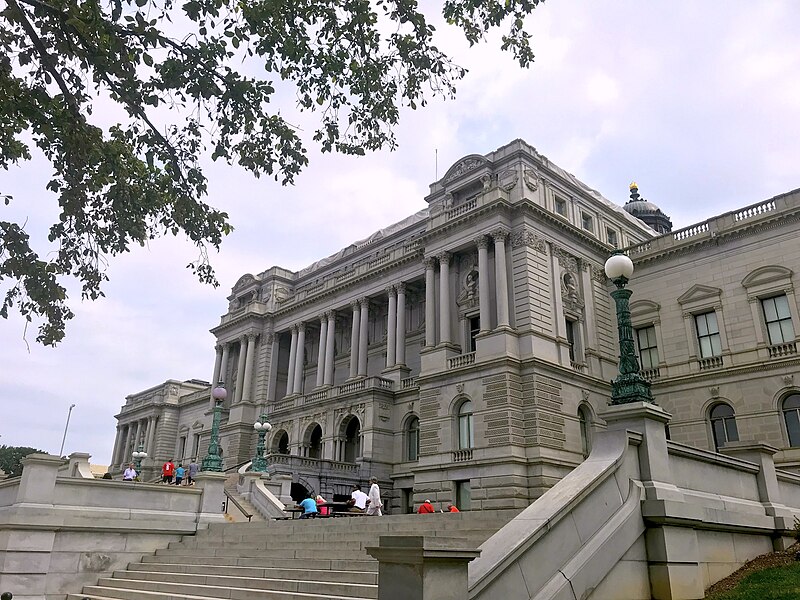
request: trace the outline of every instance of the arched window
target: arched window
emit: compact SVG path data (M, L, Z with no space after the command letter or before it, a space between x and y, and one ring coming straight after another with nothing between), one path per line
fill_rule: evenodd
M321 441L322 435L322 431L320 426L316 425L311 433L309 440L308 455L309 458L322 458L322 445Z
M406 461L417 461L419 456L419 419L416 417L412 417L408 422L406 432Z
M790 446L795 447L800 446L800 394L793 394L784 399L782 405L782 409Z
M355 462L356 458L360 456L360 423L358 418L354 417L350 419L345 432L344 453L344 462Z
M468 449L474 447L473 417L471 401L467 400L460 405L458 412L458 427L459 449Z
M280 454L289 454L289 439L287 431L281 431L276 437L273 444L274 451Z
M715 447L717 451L728 442L733 442L739 440L737 427L733 408L727 404L721 403L714 406L710 412L710 418Z
M580 427L581 443L582 452L584 457L588 457L591 451L592 440L591 431L591 415L589 411L584 405L578 408L578 415Z

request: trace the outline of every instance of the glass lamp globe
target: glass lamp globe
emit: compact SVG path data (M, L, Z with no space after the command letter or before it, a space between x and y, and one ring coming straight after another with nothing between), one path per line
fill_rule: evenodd
M605 264L605 274L612 280L618 279L622 277L630 279L634 270L634 266L632 261L627 255L621 254L615 254L608 259Z
M220 401L224 401L227 396L227 390L220 385L219 385L212 390L212 396L215 400Z

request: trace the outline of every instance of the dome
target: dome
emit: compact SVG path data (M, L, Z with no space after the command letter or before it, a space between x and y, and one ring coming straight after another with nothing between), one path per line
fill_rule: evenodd
M670 218L655 204L640 197L637 184L634 181L630 186L630 200L622 207L625 211L642 221L656 231L660 233L666 233L672 231L672 224Z

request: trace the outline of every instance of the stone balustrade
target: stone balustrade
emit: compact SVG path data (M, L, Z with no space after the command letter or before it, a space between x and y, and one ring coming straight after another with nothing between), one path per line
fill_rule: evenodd
M332 399L378 390L392 392L396 384L391 380L379 377L366 377L327 388L316 390L304 395L298 394L286 397L276 402L274 410L277 412Z

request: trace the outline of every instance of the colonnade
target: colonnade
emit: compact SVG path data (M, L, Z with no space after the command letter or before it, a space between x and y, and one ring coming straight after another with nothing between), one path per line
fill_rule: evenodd
M497 328L510 327L510 318L506 255L507 230L501 228L474 239L478 255L478 292L481 333L490 331L493 316ZM451 289L450 267L453 254L449 250L424 258L425 280L425 347L452 343L451 309L454 304ZM407 283L401 281L386 288L387 324L386 368L406 367L406 313ZM363 297L350 301L352 320L348 379L368 376L368 334L370 307L374 299ZM338 313L336 308L317 315L319 339L315 388L334 385L335 355L335 341ZM307 333L310 329L308 322L300 321L289 326L290 338L286 388L286 396L303 393ZM231 404L250 401L253 387L256 334L246 334L239 337L240 347L235 394ZM231 342L218 345L213 381L217 382L227 373ZM497 315L492 314L490 280L489 247L491 241L494 245L495 306ZM276 337L270 361L270 370L277 369L280 346ZM436 296L436 271L438 265L438 303ZM270 389L274 390L275 376L270 378ZM274 391L270 391L270 400L274 398Z
M138 449L139 444L144 444L144 449L151 458L154 454L155 433L157 420L157 416L151 415L152 416L143 417L127 423L118 425L112 457L112 464L121 465L132 460L132 452Z

